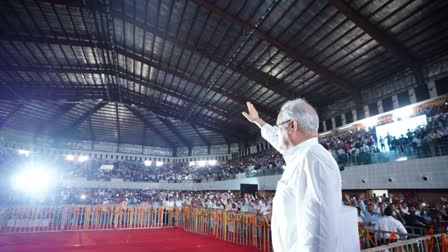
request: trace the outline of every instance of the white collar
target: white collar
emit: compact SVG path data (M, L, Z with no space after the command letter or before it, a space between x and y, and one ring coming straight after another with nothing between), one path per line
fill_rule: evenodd
M294 146L285 151L284 150L283 156L287 165L291 163L297 155L300 152L313 145L318 144L318 140L317 137L313 137Z

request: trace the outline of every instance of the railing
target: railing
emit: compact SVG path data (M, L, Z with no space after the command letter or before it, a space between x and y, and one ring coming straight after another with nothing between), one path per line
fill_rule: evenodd
M254 214L248 213L228 212L217 210L197 208L185 208L180 217L178 224L186 230L192 232L210 236L235 243L255 247L264 251L272 251L270 228L270 223L267 216L259 216Z
M448 155L448 137L444 137L429 144L424 144L419 147L413 147L410 145L406 145L402 148L398 147L393 150L382 152L367 152L357 151L340 155L333 154L337 162L340 167L345 167L350 166L392 162L399 160L403 160L416 159ZM245 174L246 177L255 177L273 175L282 174L284 170L279 167L263 167L257 170L247 171Z
M401 233L387 231L377 230L367 228L360 225L359 229L359 233L360 245L361 249L367 249L375 247L377 247L384 244L385 243L390 244L388 243L393 243L399 240L399 237L413 238L417 238L423 236L421 235L406 233L407 234ZM382 236L388 237L385 239L380 239L381 235Z
M167 226L174 226L173 217L175 211L165 211L161 208L106 206L53 206L51 207L0 207L0 233L17 233L40 232L65 231L97 230L118 229L128 229L149 228Z
M335 155L335 158L340 166L349 166L391 162L404 158L409 159L416 159L432 157L443 156L448 155L448 137L444 137L433 141L434 142L429 143L425 143L418 147L410 144L395 147L393 150L376 152L367 152L357 151L340 155Z
M38 207L0 207L0 233L60 232L71 231L140 229L167 227L178 227L190 232L196 233L231 242L257 248L263 251L272 251L272 248L269 217L248 213L235 212L212 209L184 207L165 210L161 207L131 206L60 206ZM444 234L432 235L421 237L411 234L406 234L411 240L396 241L397 235L405 235L376 230L369 230L360 226L360 248L365 248L365 252L376 251L414 251L427 252L431 251L448 252L448 243ZM390 233L388 240L391 244L382 247L374 233Z
M140 229L167 227L178 227L190 232L206 235L223 240L257 248L264 251L272 251L269 219L265 216L259 216L249 213L226 212L222 210L184 207L165 210L161 207L129 206L123 207L119 205L113 206L60 206L38 207L0 207L0 233L58 232L71 231Z
M428 252L448 252L448 244L447 239L445 234L438 234L416 238L409 240L403 240L395 242L390 244L363 250L363 252L383 252L388 251L395 252L405 252L409 251Z

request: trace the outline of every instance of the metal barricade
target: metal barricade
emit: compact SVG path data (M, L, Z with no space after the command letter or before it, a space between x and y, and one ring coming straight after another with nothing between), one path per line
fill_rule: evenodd
M256 248L263 251L272 251L270 217L244 212L225 211L220 209L194 208L190 207L163 209L163 207L109 205L111 206L57 206L23 207L0 207L0 233L60 232L69 231L142 229L166 227L178 227L186 231L208 236L218 239ZM380 230L369 230L360 226L360 246L367 252L391 251L448 252L448 244L445 234L430 235L397 242L397 235L405 235L391 232L389 240L390 244L382 246L376 238L375 233L388 233ZM409 237L416 237L417 235L405 234Z
M448 244L446 234L437 234L435 235L429 235L421 237L408 240L404 240L395 242L390 244L372 248L362 250L362 252L386 252L384 251L393 252L405 252L409 251L428 252L448 252Z
M21 207L0 207L0 233L19 233L42 232L72 231L91 230L128 229L139 229L171 226L175 226L175 216L180 214L180 209L174 209L164 210L162 206L158 208L141 206L90 206L75 206Z
M269 220L267 216L260 216L250 213L243 213L213 209L193 208L185 207L182 212L182 217L178 219L178 226L184 228L184 230L191 232L210 236L222 240L257 248L264 251L272 251L270 224Z

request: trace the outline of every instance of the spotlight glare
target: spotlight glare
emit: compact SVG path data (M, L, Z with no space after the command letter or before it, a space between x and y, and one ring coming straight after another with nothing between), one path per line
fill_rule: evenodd
M189 166L195 166L196 164L196 162L195 161L191 161L190 163L189 161Z
M27 169L13 176L12 181L12 185L14 189L28 193L34 194L35 193L39 193L45 191L50 185L53 177L50 171L44 169L36 168L30 168L32 169Z
M199 167L202 167L206 165L206 161L200 160L202 161L198 161L197 163Z
M74 160L74 156L72 155L66 155L65 158L65 160L69 161L73 161Z
M401 108L403 109L399 109L394 112L393 115L394 120L402 119L406 119L410 117L414 114L414 112L412 108Z
M151 160L145 160L144 163L145 166L151 166L152 162Z
M19 149L18 152L19 155L29 156L31 152L32 151L21 149Z
M79 156L78 159L79 162L84 162L88 160L90 158L87 156Z
M213 166L217 164L217 160L210 160L209 159L208 164Z
M374 128L372 127L376 126L377 122L377 118L375 117L370 117L368 118L363 120L362 123L365 127L366 128Z
M163 165L163 161L156 161L156 166L159 167Z
M80 197L81 200L84 200L88 197L84 194L82 194Z

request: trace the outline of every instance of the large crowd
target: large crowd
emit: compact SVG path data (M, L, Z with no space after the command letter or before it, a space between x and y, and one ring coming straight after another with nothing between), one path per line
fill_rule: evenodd
M245 173L252 176L281 173L284 162L280 154L275 149L271 148L262 152L230 160L217 162L216 164L192 165L188 162L180 163L171 162L158 165L154 162L148 166L141 160L111 160L94 158L81 162L66 160L62 156L49 158L43 157L33 157L33 159L57 168L63 177L84 177L90 180L98 180L109 181L113 179L121 179L134 182L164 182L173 183L185 181L201 182L210 181L216 181L233 178L238 174ZM417 114L425 114L429 117L428 124L424 127L419 127L414 131L410 131L398 138L388 135L378 140L374 128L361 129L353 131L349 130L342 133L320 138L320 143L331 152L340 165L346 165L355 161L359 164L371 163L374 156L386 152L402 155L424 157L429 152L433 155L448 155L448 126L448 103L442 103L441 105L424 107L417 110ZM0 148L0 169L14 170L24 165L28 158L18 154L12 149ZM113 169L100 169L104 165L111 165Z
M273 193L247 194L242 195L238 192L231 192L203 191L199 192L185 191L152 190L146 189L115 189L93 188L76 188L58 187L49 192L37 195L30 193L25 195L21 192L9 191L0 193L1 201L0 205L19 205L34 204L57 205L109 205L136 206L171 207L176 207L181 208L185 206L208 208L247 212L250 212L264 215L270 213L272 207Z
M394 157L399 156L415 157L418 158L431 156L448 155L448 101L439 105L422 107L415 110L414 116L426 114L428 120L427 125L418 127L414 130L408 130L406 133L399 136L391 136L389 133L385 136L377 137L375 127L369 127L361 129L350 130L320 138L320 143L333 154L338 163L343 165L350 163L365 164L372 163L372 156L384 154L393 154Z
M358 208L358 222L371 230L394 231L402 234L401 239L406 238L406 233L410 232L417 235L423 235L429 233L439 233L446 232L448 225L448 198L442 197L437 201L429 203L419 200L415 197L407 198L402 195L384 194L381 196L374 195L368 199L365 193L361 193L357 195L344 194L344 204ZM385 239L390 238L390 233L384 234L386 237L381 236L381 232L376 234ZM398 238L401 238L399 233Z
M121 179L134 182L164 182L173 183L185 181L201 182L222 180L234 178L237 174L246 173L246 176L255 176L281 173L284 162L280 154L275 149L271 148L261 152L238 158L219 162L215 164L192 165L187 162L180 163L168 162L158 166L155 162L148 166L141 160L113 160L94 158L81 162L66 160L62 156L56 157L31 157L36 161L48 164L54 167L65 177L84 177L90 180L98 180L109 181L113 179ZM425 113L428 117L428 124L424 127L419 127L414 131L410 131L398 138L388 135L383 138L377 139L375 128L360 129L355 131L350 130L337 134L320 138L320 143L330 151L341 166L350 164L365 164L375 162L372 158L378 155L391 153L396 156L421 157L448 154L448 103L417 109L417 114ZM0 169L7 167L9 171L14 170L26 163L28 158L18 154L12 149L0 148ZM103 165L110 165L113 169L102 169Z
M166 209L173 207L181 208L186 206L256 213L260 215L268 215L272 210L273 199L275 193L267 192L257 192L253 194L227 191L177 191L142 189L116 189L94 188L78 188L58 187L47 193L38 195L30 193L25 195L21 192L11 191L4 191L0 192L1 205L19 205L34 204L57 205L119 205L123 207L132 206L162 207ZM412 233L423 234L431 229L435 232L443 232L447 228L448 218L448 200L442 196L439 201L425 202L413 196L405 196L401 194L393 194L378 196L374 195L367 200L365 193L355 195L345 194L343 198L343 204L358 208L358 221L370 229L382 229L379 225L381 219L391 217L405 226L418 228Z

